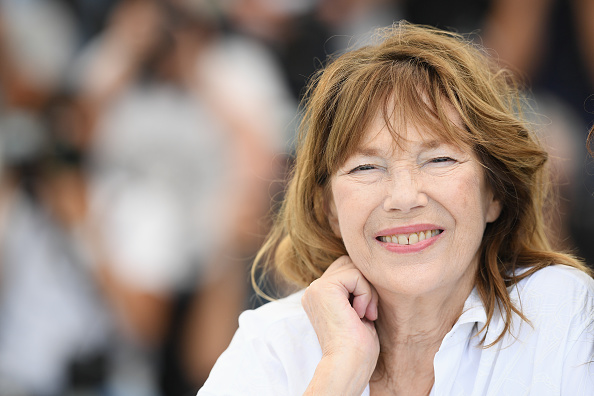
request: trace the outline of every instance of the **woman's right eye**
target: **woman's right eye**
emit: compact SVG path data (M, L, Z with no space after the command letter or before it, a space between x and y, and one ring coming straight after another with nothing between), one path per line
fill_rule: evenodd
M360 165L352 169L349 173L355 173L355 172L371 170L377 169L377 166L369 164L362 164L364 165Z

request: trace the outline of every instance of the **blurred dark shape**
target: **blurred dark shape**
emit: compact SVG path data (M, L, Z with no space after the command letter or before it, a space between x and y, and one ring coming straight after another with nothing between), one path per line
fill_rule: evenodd
M472 32L484 26L484 22L490 7L492 0L449 0L445 1L433 0L401 0L404 16L412 22L438 27L438 29L453 30L460 32Z

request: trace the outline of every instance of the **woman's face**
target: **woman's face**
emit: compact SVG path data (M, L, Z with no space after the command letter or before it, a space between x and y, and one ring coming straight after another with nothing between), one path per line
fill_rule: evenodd
M382 117L378 115L366 131L361 146L331 178L330 221L335 232L341 236L350 257L358 268L380 293L387 292L410 295L421 295L434 292L452 292L461 286L473 284L478 261L478 251L486 224L497 219L501 207L487 187L481 166L471 150L454 146L439 140L422 128L411 125L401 134L400 145L396 144ZM460 124L459 117L451 110L449 119Z

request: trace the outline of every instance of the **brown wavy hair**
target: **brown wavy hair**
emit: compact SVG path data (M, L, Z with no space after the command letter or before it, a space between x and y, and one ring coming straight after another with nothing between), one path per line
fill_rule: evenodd
M404 124L411 122L426 126L444 140L472 148L484 169L487 182L503 209L497 220L487 225L482 241L476 285L487 312L487 328L497 308L504 317L506 325L496 342L509 330L513 312L525 319L519 308L513 305L507 288L544 267L555 264L563 264L589 272L588 268L571 255L554 251L546 235L546 220L542 209L550 196L550 184L547 172L547 153L532 133L531 126L520 117L525 105L513 76L505 70L497 68L483 49L458 34L402 22L377 32L378 43L348 52L333 60L312 80L304 102L303 120L298 141L295 163L283 202L270 234L255 260L251 275L257 289L260 279L256 274L275 272L291 284L303 288L319 277L334 260L347 253L343 241L331 230L327 209L331 176L357 147L367 126L378 111L382 111L387 124L396 138L398 128L387 121L395 119ZM460 129L447 117L447 106L454 107L465 127Z

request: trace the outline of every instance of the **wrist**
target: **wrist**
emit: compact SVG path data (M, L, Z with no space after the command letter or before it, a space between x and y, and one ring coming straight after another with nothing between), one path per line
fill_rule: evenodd
M361 395L369 382L373 369L368 370L364 370L365 362L357 359L334 356L325 356L320 360L313 377L304 395L338 395Z

